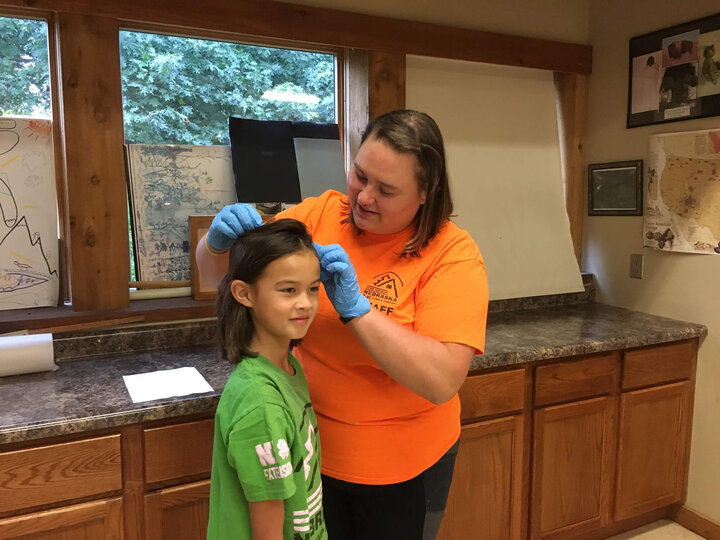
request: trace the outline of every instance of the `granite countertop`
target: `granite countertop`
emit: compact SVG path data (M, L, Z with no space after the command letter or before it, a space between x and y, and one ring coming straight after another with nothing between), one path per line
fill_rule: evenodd
M485 354L477 356L472 361L470 371L474 370L605 351L631 348L701 337L707 335L707 328L703 325L657 316L598 303L584 304L490 313L488 319Z
M184 327L181 332L196 342L200 334L206 344L169 349L167 343L181 343L171 331L165 331L163 340L157 338L158 331L143 330L152 342L154 350L143 352L124 352L108 355L102 351L119 351L123 348L109 345L116 336L107 341L99 337L88 338L87 358L61 362L58 371L5 377L0 377L0 445L10 443L107 428L159 419L213 413L223 387L232 369L232 365L219 359L215 346L211 344L213 322ZM595 303L489 313L485 354L474 358L470 371L583 354L658 344L704 336L708 332L705 326L646 314ZM138 403L132 403L122 379L123 375L175 368L195 366L214 390L210 393ZM59 362L66 354L61 343L56 343L56 358ZM134 334L131 341L142 340ZM93 353L92 344L99 348Z

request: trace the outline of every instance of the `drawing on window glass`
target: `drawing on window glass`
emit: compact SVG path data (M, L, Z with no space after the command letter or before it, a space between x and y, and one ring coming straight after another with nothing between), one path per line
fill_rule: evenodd
M152 145L128 144L126 148L126 158L131 201L133 228L136 248L138 281L166 281L191 280L190 254L190 237L188 219L189 215L214 215L226 205L237 202L230 150L230 146Z
M4 116L0 120L0 306L0 310L57 305L59 292L56 193L50 119Z

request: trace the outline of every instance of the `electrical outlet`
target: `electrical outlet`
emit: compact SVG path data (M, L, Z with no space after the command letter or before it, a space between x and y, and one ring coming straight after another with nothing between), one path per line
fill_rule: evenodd
M630 254L630 270L629 274L630 278L642 279L644 274L644 254Z

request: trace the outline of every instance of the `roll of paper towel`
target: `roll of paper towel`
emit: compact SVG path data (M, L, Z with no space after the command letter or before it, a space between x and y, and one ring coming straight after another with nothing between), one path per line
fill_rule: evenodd
M0 376L4 376L45 371L51 371L57 369L54 360L54 353L51 333L46 334L24 335L0 337Z

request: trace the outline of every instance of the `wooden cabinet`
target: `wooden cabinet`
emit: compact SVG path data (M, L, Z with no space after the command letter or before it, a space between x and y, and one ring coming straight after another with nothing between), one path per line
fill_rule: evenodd
M440 540L467 538L486 540L602 538L656 519L662 510L684 499L686 489L697 340L577 357L468 377L460 391L463 425L454 477L440 534Z
M522 539L522 495L524 427L522 414L463 426L452 486L442 527L438 538L444 540L467 538L486 540Z
M213 437L213 419L202 420L146 427L141 425L127 426L116 433L70 441L0 452L0 539L80 540L110 540L205 539L208 519L211 460Z
M623 394L620 407L620 438L617 483L615 499L615 516L617 520L629 518L683 500L689 417L690 384L686 381L673 384L633 391Z
M46 445L0 453L0 516L7 516L0 520L0 538L7 539L19 538L68 539L119 539L123 538L122 501L119 497L76 504L71 502L103 497L113 493L118 494L122 491L121 455L119 434L63 443Z
M23 509L31 509L121 491L122 485L120 435L114 435L58 444L47 445L7 452L0 452L0 516Z
M652 347L625 352L620 407L618 461L614 514L616 521L629 518L682 501L686 492L697 340L667 345Z
M184 478L199 476L209 478L211 470L211 464L214 428L214 419L205 419L199 421L168 425L144 430L145 480L146 484L152 484L177 481Z
M614 426L615 422L615 397L602 397L538 409L534 415L533 466L531 510L531 538L572 537L577 534L607 525L610 520L610 499L612 492L613 469L615 446Z
M610 353L538 367L535 372L535 390L533 423L531 513L530 538L569 537L607 525L610 521L612 488L614 469L616 410L617 394L620 371L620 353Z
M524 463L526 435L525 417L522 413L526 402L526 372L523 368L509 371L472 376L467 379L460 391L463 421L467 422L462 427L455 471L445 514L438 538L442 540L469 538L484 540L522 539L524 518L523 487L526 474ZM479 417L507 415L478 422Z
M686 489L694 372L697 341L624 351L621 364L619 353L555 363L535 368L535 410L533 416L532 473L530 538L564 538L601 537L603 530L621 530L623 520L652 518L651 513L683 500ZM565 403L553 403L571 399Z
M42 538L44 540L123 540L122 499L116 498L86 503L12 517L0 520L0 538L5 540Z
M147 540L206 539L209 507L210 480L214 423L211 418L198 421L176 424L144 430L145 476L147 492L144 496L145 536ZM157 485L168 485L172 486L153 489ZM195 478L205 478L201 481L191 482Z
M145 496L145 529L146 539L158 540L199 539L206 539L209 506L210 480L203 481L160 490L149 494Z

